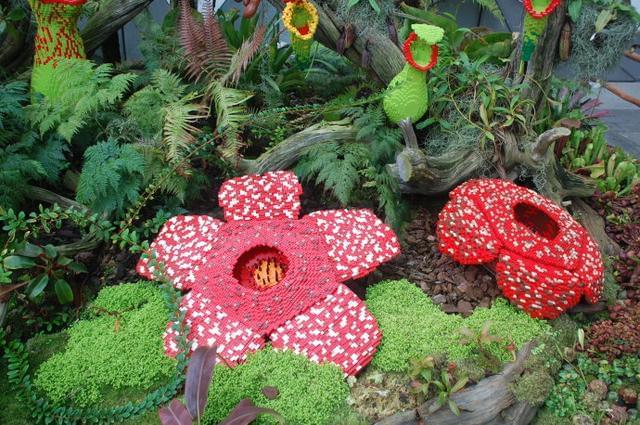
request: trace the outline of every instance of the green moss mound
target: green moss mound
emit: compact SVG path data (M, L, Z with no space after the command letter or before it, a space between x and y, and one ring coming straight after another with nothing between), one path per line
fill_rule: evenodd
M250 398L257 406L271 408L283 415L289 424L302 425L325 425L334 424L334 415L344 408L350 390L343 378L342 372L337 366L329 364L315 364L304 357L285 351L278 351L268 348L249 356L246 362L234 368L221 366L216 368L202 425L214 425L223 420L241 399ZM261 389L268 386L275 387L280 391L278 397L270 401L262 394ZM274 424L279 422L268 415L261 415L255 423L260 424Z
M125 403L141 396L164 383L174 373L175 361L164 354L162 335L167 323L168 313L161 289L149 283L130 283L103 289L89 308L84 318L69 328L67 345L64 350L53 355L40 366L35 375L34 386L54 404L73 405L80 407Z
M502 338L504 342L493 342L486 348L503 362L511 358L511 354L506 348L506 343L513 342L518 348L528 341L538 336L549 332L550 328L546 322L532 318L509 304L506 300L497 299L491 308L477 308L470 317L464 318L459 315L447 315L418 288L407 280L383 281L367 290L366 305L377 320L383 334L382 341L372 363L375 367L388 372L406 372L410 359L424 357L429 355L444 354L452 361L461 361L473 357L478 350L477 344L473 343L465 345L460 343L461 337L460 330L465 327L479 333L486 322L490 322L490 334Z

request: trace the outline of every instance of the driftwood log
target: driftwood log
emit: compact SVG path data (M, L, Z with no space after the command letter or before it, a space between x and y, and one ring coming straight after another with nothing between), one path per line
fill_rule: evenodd
M415 409L398 413L376 423L375 425L504 425L526 425L531 421L537 409L527 403L518 401L510 389L510 385L523 373L525 363L531 353L533 342L525 344L516 357L516 361L507 365L501 373L484 379L477 384L453 394L451 398L457 405L461 412L460 416L456 416L445 406L434 411L437 401L433 399L426 402Z
M398 180L401 192L429 195L445 193L468 179L479 176L487 166L486 155L478 149L471 148L466 151L449 153L437 157L427 156L419 146L412 125L408 122L404 122L400 124L404 133L406 147L398 154L396 163L389 166L390 173ZM588 197L594 192L594 185L590 179L565 171L555 158L552 147L555 141L570 134L567 128L554 128L540 135L534 142L524 143L524 150L520 148L518 141L512 133L504 132L499 135L502 161L496 169L496 175L515 178L525 169L533 171L541 169L545 170L545 182L542 193L560 203L566 197ZM310 146L329 141L346 142L354 141L356 132L350 124L334 124L327 125L316 125L291 136L275 147L254 160L242 160L239 165L241 170L245 172L256 173L289 168L301 157Z
M380 82L386 85L402 70L405 60L401 50L387 37L363 38L358 36L352 46L344 51L343 55L357 66L365 64L367 72ZM347 23L339 19L335 10L329 6L336 1L319 1L311 0L318 10L319 22L315 38L319 42L331 49L337 51L337 42ZM268 0L280 12L283 8L285 3L281 0ZM370 60L363 60L363 56L367 56Z
M533 101L537 108L542 107L545 99L545 95L548 91L550 86L554 68L557 61L559 41L562 30L566 20L567 2L560 2L559 6L548 16L545 31L539 38L535 49L529 62L525 64L524 70L520 69L523 38L523 33L519 34L517 45L508 70L514 84L527 83L522 93L522 97ZM523 7L523 21L525 12Z

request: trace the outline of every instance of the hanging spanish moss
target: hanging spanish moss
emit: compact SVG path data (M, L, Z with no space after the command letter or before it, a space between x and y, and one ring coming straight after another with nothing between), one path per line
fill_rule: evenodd
M591 4L584 4L581 13L572 36L573 49L570 63L578 79L587 80L602 79L611 68L617 65L625 50L631 43L637 28L637 24L630 15L623 13L618 13L618 18L612 21L600 32L593 35L595 31L595 23L601 9Z

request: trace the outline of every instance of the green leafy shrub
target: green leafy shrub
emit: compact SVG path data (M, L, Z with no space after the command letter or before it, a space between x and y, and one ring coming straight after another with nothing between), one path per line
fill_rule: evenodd
M558 418L571 417L578 413L586 413L595 418L602 416L602 411L606 410L607 404L614 404L618 402L618 391L622 388L631 388L637 391L640 387L640 359L635 356L628 356L610 361L605 360L595 361L583 354L579 354L575 364L566 363L559 373L554 386L545 403L546 409ZM597 396L589 384L596 380L602 381L599 385L604 386L604 394ZM630 419L636 419L633 415ZM602 400L606 396L606 400Z
M68 330L69 340L65 350L54 355L40 366L34 380L35 387L54 403L74 404L78 406L99 405L103 399L102 393L112 390L142 389L146 391L172 375L175 361L164 354L162 335L166 325L168 314L162 293L157 287L146 283L131 283L103 289L88 310L84 319L78 322Z
M7 207L16 207L24 198L29 189L29 184L41 180L46 180L50 183L55 183L60 173L67 165L65 154L68 148L66 143L58 136L50 134L41 139L29 126L24 107L29 102L28 83L16 81L0 85L0 205Z
M120 101L134 79L135 74L125 74L113 75L113 66L109 64L96 65L90 61L69 59L60 62L52 72L50 92L47 97L39 97L28 109L32 124L43 135L50 131L54 131L69 142L89 122L97 118L98 114L114 107L116 103Z
M77 189L76 200L88 206L98 213L104 213L123 212L128 205L136 200L141 189L145 163L143 155L137 151L133 145L120 145L115 141L111 139L92 146L85 151L84 162Z
M289 423L299 425L316 425L333 424L334 414L344 407L349 393L349 389L343 378L341 370L336 366L327 364L321 365L313 363L304 357L290 352L275 351L269 348L257 352L249 356L246 362L234 368L220 367L216 369L213 385L209 392L210 396L202 423L206 425L214 425L226 417L242 398L250 398L256 405L272 409L282 414ZM279 395L271 401L260 391L267 386L278 388ZM256 423L278 423L272 417L261 416Z
M507 347L507 343L513 343L518 348L528 341L548 331L549 327L545 322L532 318L510 305L504 300L498 298L491 308L477 308L471 316L464 318L458 315L447 315L418 288L406 280L384 281L368 289L366 305L376 318L383 334L383 338L372 364L384 371L406 371L410 360L436 354L446 354L451 361L459 361L476 357L479 349L476 343L462 344L460 330L464 327L479 333L488 321L492 335L501 339L501 342L492 342L483 347L503 362L513 357Z

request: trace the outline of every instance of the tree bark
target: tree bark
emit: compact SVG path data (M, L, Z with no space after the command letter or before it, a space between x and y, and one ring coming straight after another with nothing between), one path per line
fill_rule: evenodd
M401 50L388 38L381 37L377 38L358 38L350 48L345 50L343 54L357 66L361 66L363 62L363 56L367 49L371 62L366 69L375 79L386 85L402 70L405 60ZM336 44L346 23L338 18L336 11L329 8L327 3L313 0L312 3L317 7L319 18L319 23L315 39L332 50L337 50ZM280 12L283 8L285 3L281 0L268 0Z
M462 412L458 417L452 413L446 405L434 411L437 400L433 399L426 402L413 410L402 412L379 421L374 425L418 425L422 424L437 425L525 425L529 423L535 414L536 408L526 403L517 401L509 387L523 372L525 363L530 355L534 344L530 342L523 347L518 354L515 362L508 364L501 373L484 379L477 384L453 394L451 398Z
M111 36L148 6L152 0L116 0L104 4L96 14L89 19L81 31L85 49L89 53L95 50ZM29 26L27 21L26 26L21 24L19 33L11 38L7 37L0 46L0 66L10 71L15 71L26 68L29 64L33 57L33 41L29 35Z
M543 35L539 37L537 45L529 62L525 63L524 73L520 71L523 37L523 32L519 35L516 48L509 68L509 73L515 84L526 83L526 87L522 92L523 98L531 99L538 110L543 104L545 96L548 92L557 58L560 35L566 18L567 2L560 2L559 6L547 17L547 24ZM523 10L523 17L527 12Z

